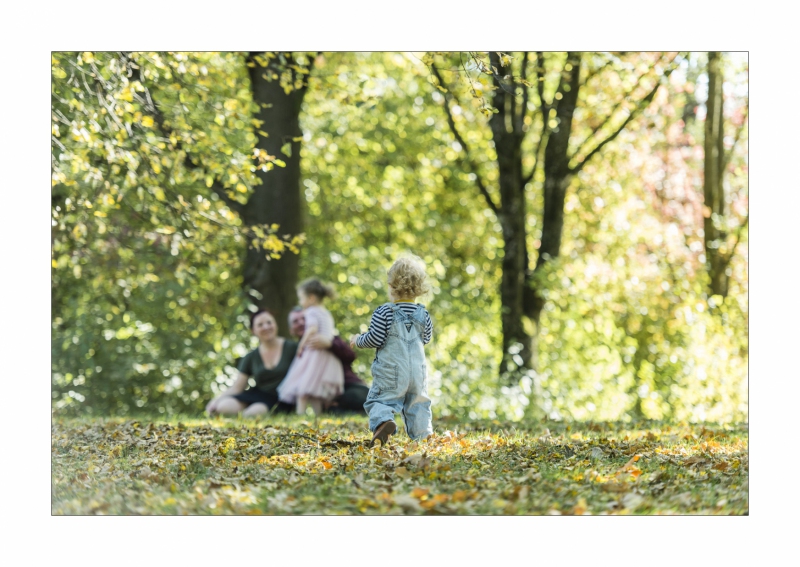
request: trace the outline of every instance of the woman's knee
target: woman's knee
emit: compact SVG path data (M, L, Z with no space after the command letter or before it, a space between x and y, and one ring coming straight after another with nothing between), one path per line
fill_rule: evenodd
M216 413L226 415L236 415L245 409L245 405L232 397L225 397L218 402Z
M264 415L268 413L269 409L267 405L261 402L257 402L252 404L245 409L242 413L243 416L251 417Z

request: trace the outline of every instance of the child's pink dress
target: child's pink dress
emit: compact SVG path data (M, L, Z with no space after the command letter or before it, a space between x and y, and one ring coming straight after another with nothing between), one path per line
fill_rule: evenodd
M306 347L301 355L295 357L288 371L286 376L277 389L280 401L288 403L296 403L299 397L308 396L329 400L343 393L344 375L341 361L328 350L322 350ZM316 325L318 335L328 340L333 340L334 323L332 317L326 309L320 306L313 306L304 310L306 329Z

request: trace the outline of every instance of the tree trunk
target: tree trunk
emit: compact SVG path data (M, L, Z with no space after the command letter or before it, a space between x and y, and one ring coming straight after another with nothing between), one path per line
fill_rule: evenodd
M288 65L277 58L270 59L266 69L255 60L257 53L250 53L247 58L253 98L258 107L255 117L264 123L257 129L266 132L268 136L258 135L257 147L284 161L286 167L275 167L267 172L257 170L257 176L261 181L240 213L246 226L279 224L278 233L295 235L303 232L302 199L300 188L300 142L294 140L302 135L299 123L299 116L307 85L305 80L300 88L290 88L288 94L278 78ZM278 259L269 259L262 250L248 246L243 272L243 287L259 308L267 308L275 314L282 335L286 333L288 313L297 302L296 290L299 259L298 255L287 251ZM287 156L280 150L285 143L291 143L291 155ZM285 59L291 61L291 54L284 54Z
M563 73L559 91L562 96L555 107L557 125L550 133L545 147L543 168L544 172L544 197L541 242L534 272L530 274L525 283L526 292L525 311L537 330L532 340L532 352L538 351L536 342L541 314L544 307L544 299L536 288L532 278L534 273L544 267L547 262L559 256L563 230L565 197L573 176L569 163L569 143L580 86L581 53L568 53L567 63L571 68Z
M725 242L727 234L720 224L727 217L723 184L723 167L725 154L723 142L724 138L723 117L723 78L720 66L720 52L708 52L708 97L706 105L707 111L704 132L704 199L705 203L704 216L704 240L707 270L709 274L711 294L726 297L728 292L728 277L726 273L727 263L724 253L719 247Z
M525 225L526 207L522 169L522 157L521 146L524 135L522 121L518 119L517 102L513 88L503 84L499 78L495 77L494 105L498 112L492 115L489 121L497 156L501 200L497 216L501 226L504 244L504 255L502 261L501 300L501 318L503 334L503 360L500 373L511 372L513 376L518 367L530 368L532 363L531 338L525 331L522 318L525 277L527 266L526 235ZM491 65L500 68L499 56L494 51L490 55ZM511 383L518 381L512 378Z
M521 147L524 135L522 118L526 109L520 108L514 93L495 76L494 106L498 111L489 119L497 156L501 200L498 213L504 240L504 254L502 265L501 297L504 358L501 373L515 370L515 366L536 369L538 327L544 300L533 286L526 240L526 206ZM572 178L569 162L568 148L574 113L578 99L581 58L580 53L569 53L567 59L569 70L564 72L559 88L562 97L555 106L557 126L549 135L544 154L544 201L542 238L535 269L540 269L545 263L559 255L563 226L564 208L566 192ZM523 317L528 317L535 328L533 334L526 332ZM500 68L499 56L493 51L490 55L491 65ZM516 377L512 374L509 383L516 383ZM515 353L521 358L513 362Z

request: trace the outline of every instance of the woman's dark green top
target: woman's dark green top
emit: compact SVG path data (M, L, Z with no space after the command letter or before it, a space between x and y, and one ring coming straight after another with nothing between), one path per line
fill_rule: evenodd
M298 343L290 340L284 340L281 357L277 365L272 369L265 368L263 361L257 348L242 358L238 366L239 371L254 378L256 383L255 389L266 392L274 391L285 377L297 351Z

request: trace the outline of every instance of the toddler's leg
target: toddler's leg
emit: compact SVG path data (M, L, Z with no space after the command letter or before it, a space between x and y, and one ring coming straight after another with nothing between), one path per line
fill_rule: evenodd
M316 416L321 415L323 406L323 402L324 400L320 398L310 397L309 400L309 404L312 408Z
M402 399L391 395L391 393L382 393L378 390L371 389L364 404L364 408L369 416L369 429L374 432L377 427L382 423L387 421L394 420L394 414L402 412Z
M411 439L417 440L422 439L433 433L432 426L431 399L421 393L408 393L405 397L403 407L403 416L405 423L407 433Z
M306 396L302 396L297 399L296 410L297 414L301 415L305 414L305 411L308 404L308 400Z

